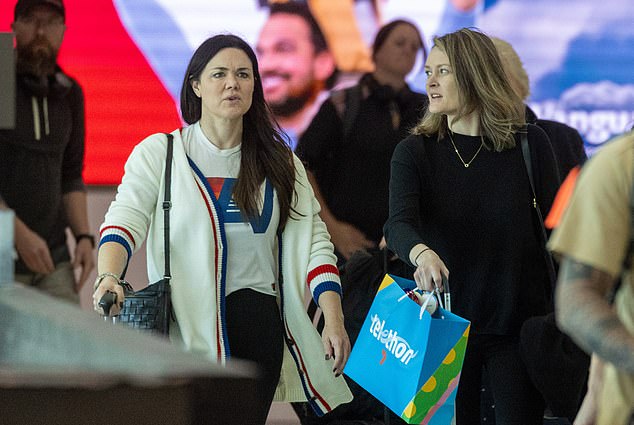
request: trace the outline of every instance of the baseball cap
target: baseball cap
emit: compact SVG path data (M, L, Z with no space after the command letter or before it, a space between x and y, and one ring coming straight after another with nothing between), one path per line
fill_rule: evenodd
M14 20L16 20L20 17L27 14L30 9L35 6L42 5L47 5L55 9L65 18L65 10L64 5L62 0L18 0L15 6L14 13Z

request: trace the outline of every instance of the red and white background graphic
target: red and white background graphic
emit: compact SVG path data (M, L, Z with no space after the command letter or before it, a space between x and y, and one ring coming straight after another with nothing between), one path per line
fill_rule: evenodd
M65 1L67 28L59 62L65 71L77 79L84 89L86 106L86 162L84 176L88 184L117 184L123 175L123 165L133 146L149 134L161 131L170 131L182 125L170 95L124 27L112 2L108 0ZM0 31L10 30L15 1L2 0L0 4Z

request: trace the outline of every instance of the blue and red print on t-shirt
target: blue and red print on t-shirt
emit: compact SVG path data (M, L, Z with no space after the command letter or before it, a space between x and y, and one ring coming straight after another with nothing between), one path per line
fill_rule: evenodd
M240 223L244 222L240 209L232 197L233 187L237 179L233 178L215 177L207 177L207 181L210 187L219 207L219 211L222 215L224 223ZM265 233L271 222L273 206L273 188L267 178L264 196L264 200L262 209L257 217L251 217L249 220L254 233Z

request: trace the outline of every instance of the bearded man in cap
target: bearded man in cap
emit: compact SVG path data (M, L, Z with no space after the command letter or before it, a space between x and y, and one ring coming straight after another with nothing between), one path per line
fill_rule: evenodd
M65 30L65 9L62 0L20 0L15 4L13 28L16 44L16 128L0 131L0 195L7 206L15 211L15 244L18 255L15 280L42 290L54 296L78 303L78 292L94 266L94 239L90 232L86 202L86 194L82 176L84 152L84 96L80 85L57 65L57 58ZM76 242L72 260L66 239L67 226L71 230ZM80 278L75 277L74 268L81 268Z

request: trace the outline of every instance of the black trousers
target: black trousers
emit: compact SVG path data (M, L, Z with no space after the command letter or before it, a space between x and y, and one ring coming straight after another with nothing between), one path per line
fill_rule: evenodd
M542 425L545 405L541 395L531 382L519 352L519 337L488 335L470 335L468 343L456 398L456 425L479 425L481 416L480 403L482 380L482 372L484 367L488 376L488 385L491 391L495 405L495 425Z
M259 421L255 424L265 424L279 379L283 357L283 329L279 309L275 297L248 289L243 289L232 293L226 298L226 324L231 358L248 360L254 362L259 368L261 373L257 385L257 392L260 397L253 401L252 407L245 403L245 408L253 408Z

